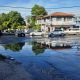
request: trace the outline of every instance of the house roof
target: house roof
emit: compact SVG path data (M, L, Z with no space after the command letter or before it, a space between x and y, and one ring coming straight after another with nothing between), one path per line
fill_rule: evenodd
M73 17L75 15L72 14L60 12L56 12L54 13L53 13L47 16L49 16L60 17L64 17L69 16Z
M37 18L39 19L43 18L44 19L50 17L74 17L74 14L72 14L61 12L56 12L42 17Z

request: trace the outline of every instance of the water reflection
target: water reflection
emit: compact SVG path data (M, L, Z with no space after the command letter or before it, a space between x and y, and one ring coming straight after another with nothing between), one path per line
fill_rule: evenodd
M4 45L4 48L7 49L14 51L14 52L22 50L22 49L25 44L26 43L22 42L21 43L9 44Z
M42 45L35 42L32 42L32 50L35 54L36 55L40 55L38 54L44 53L44 52L46 48L46 47Z
M62 72L61 74L64 73L64 75L66 75L70 77L73 78L68 80L73 80L72 79L75 78L74 80L80 80L80 46L78 47L71 48L66 50L66 49L58 47L57 46L56 51L54 48L52 49L51 50L49 46L49 50L47 46L44 46L40 44L36 43L30 41L30 39L28 40L25 43L21 42L23 43L9 44L6 45L5 43L5 46L1 45L0 48L0 53L2 54L9 55L14 58L17 60L15 61L18 61L22 63L27 71L37 79L33 79L36 80L53 80L53 77L57 76L56 78L56 80L58 76L57 75L61 73L57 72L56 71L58 70ZM21 53L23 54L14 54L13 50L14 51L17 51L17 52L14 53L18 53L20 51L19 53ZM60 76L61 78L58 80L62 80L64 79L60 79L62 78L62 75ZM19 38L19 41L23 40L21 39L23 38ZM4 50L4 48L6 49L10 49L8 50ZM34 54L37 55L39 56L34 56ZM8 51L11 50L13 51ZM69 79L65 79L67 80ZM48 57L45 57L46 56ZM43 79L44 78L46 79Z

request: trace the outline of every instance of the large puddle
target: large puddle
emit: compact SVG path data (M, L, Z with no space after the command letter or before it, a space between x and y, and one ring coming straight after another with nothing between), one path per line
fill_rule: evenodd
M21 42L22 38L19 38L19 41L15 42L16 43L1 44L0 47L0 54L2 54L10 56L15 58L16 60L17 61L21 63L22 63L22 64L28 72L32 74L34 78L34 80L54 80L52 79L57 80L55 79L59 80L80 80L80 53L79 49L78 49L75 47L68 49L62 49L56 50L58 49L54 50L56 49L50 49L42 45L35 43L30 39L26 38L26 40L22 41ZM65 79L63 79L62 75L63 77L64 75ZM65 77L66 75L67 77ZM57 79L58 78L60 79Z

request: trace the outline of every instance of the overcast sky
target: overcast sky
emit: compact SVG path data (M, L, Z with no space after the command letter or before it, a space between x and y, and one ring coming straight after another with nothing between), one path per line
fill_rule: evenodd
M80 6L80 0L0 0L0 6L4 5L5 6L11 6L22 7L31 8L36 4L40 5L46 8L55 8L63 7L76 6ZM23 15L21 16L25 16L23 17L30 15L31 11L31 10L22 9L12 8L6 8L0 7L0 13L4 12L8 12L12 10L18 11ZM80 14L80 8L69 8L71 9L68 8L66 9L59 9L49 10L47 9L48 13L57 12L70 12L71 13L72 12L78 14Z

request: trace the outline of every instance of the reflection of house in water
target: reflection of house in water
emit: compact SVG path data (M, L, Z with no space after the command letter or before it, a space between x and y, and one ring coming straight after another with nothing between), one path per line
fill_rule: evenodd
M76 54L78 56L80 56L80 45L76 46L77 49Z
M49 48L57 50L68 49L72 48L72 45L64 43L55 43L55 45L49 44L51 45L44 45L47 46Z
M67 40L63 38L59 39L59 38L52 39L46 38L42 39L34 39L34 43L35 42L44 46L48 48L57 49L68 49L73 47L73 45L74 45L72 40Z
M69 45L66 46L60 46L50 47L51 49L58 50L69 49L73 47Z
M42 50L43 51L44 49L49 48L49 49L54 49L55 50L69 49L72 48L72 45L70 43L67 43L62 41L60 42L55 41L55 42L52 41L52 43L51 42L50 43L47 43L47 42L36 42L35 45L33 46L33 51L35 51L36 50L37 52L39 52L39 50ZM43 50L42 49L43 49Z
M80 51L80 45L78 45L77 48L78 51Z

